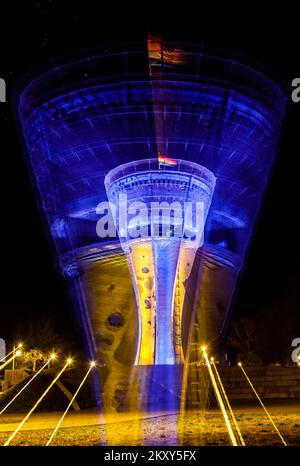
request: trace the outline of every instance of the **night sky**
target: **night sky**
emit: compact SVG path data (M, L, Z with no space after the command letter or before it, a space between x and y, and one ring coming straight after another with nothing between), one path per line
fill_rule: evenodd
M174 2L162 13L160 3L140 2L139 7L130 9L124 1L121 10L116 2L110 9L98 1L41 1L11 2L9 7L1 5L0 54L0 76L7 81L8 103L0 105L1 208L1 294L0 335L8 340L13 338L17 328L42 316L51 318L60 334L70 341L77 341L79 335L73 320L73 314L67 292L67 284L56 270L50 247L36 203L24 157L26 153L16 123L13 105L13 93L17 90L24 75L40 64L69 53L112 43L145 42L147 31L160 34L170 39L188 41L236 51L270 68L291 93L291 81L300 75L299 40L299 15L293 10L271 10L264 14L256 7L243 4L237 12L227 6L221 12L215 2L210 10L201 2L184 2L176 15ZM273 306L278 300L288 304L284 306L285 319L293 319L295 337L300 337L298 314L300 281L300 248L298 220L299 211L300 103L296 104L289 99L288 111L280 143L280 149L249 253L246 269L240 282L233 310L233 318L237 320L240 316L259 315L264 306Z

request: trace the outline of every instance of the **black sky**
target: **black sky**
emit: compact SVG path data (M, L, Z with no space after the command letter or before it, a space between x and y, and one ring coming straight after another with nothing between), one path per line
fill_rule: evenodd
M99 1L40 0L19 2L13 1L1 7L0 30L0 77L6 78L8 89L8 104L0 104L1 209L1 290L0 335L8 339L14 335L16 325L43 316L49 316L55 323L59 332L72 340L78 338L67 293L67 285L56 270L49 245L35 201L24 159L24 152L16 126L11 97L25 74L40 64L59 56L105 44L145 41L147 31L163 35L171 39L188 41L236 51L267 66L289 87L293 78L300 76L299 38L299 14L286 3L284 8L276 6L264 13L259 6L242 3L237 12L228 1L222 10L215 1L209 10L206 2L164 3L165 7L162 12L162 2L141 2L135 7L122 3L103 4ZM287 293L294 296L290 305L295 309L298 305L298 289L300 285L299 259L300 255L298 218L299 204L300 105L290 103L280 144L280 148L248 258L246 269L241 280L233 310L233 316L257 314L265 304L269 304Z

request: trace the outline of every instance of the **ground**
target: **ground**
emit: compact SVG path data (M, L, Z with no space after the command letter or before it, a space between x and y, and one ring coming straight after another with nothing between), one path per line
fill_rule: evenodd
M193 446L212 445L229 445L228 437L223 420L217 410L212 410L205 413L189 411L185 415L158 413L149 418L143 418L143 415L111 414L104 417L93 411L71 412L65 419L52 444L68 446L73 445L89 446L106 445L189 445ZM261 407L253 406L243 406L233 408L246 444L259 446L274 445L281 445L281 441ZM32 416L13 440L11 445L45 445L54 427L58 421L61 413L37 413ZM272 416L288 445L300 445L300 405L294 402L287 405L274 405L269 408ZM0 445L4 444L10 434L22 419L22 415L1 415L0 420Z

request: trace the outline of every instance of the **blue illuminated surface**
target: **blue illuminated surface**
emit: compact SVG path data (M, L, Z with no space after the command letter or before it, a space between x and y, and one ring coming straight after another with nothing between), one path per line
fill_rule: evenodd
M167 244L163 241L154 241L154 253L156 260L156 270L157 274L156 278L157 306L156 333L155 364L174 364L175 360L173 352L172 341L172 332L171 317L173 297L173 292L176 274L177 263L180 245L176 242L170 240ZM169 345L165 343L169 341Z
M273 162L285 107L285 99L278 85L257 71L229 58L220 58L202 49L190 47L189 64L172 66L161 63L155 67L153 63L150 79L147 52L131 49L126 53L101 53L66 65L60 64L32 82L19 98L19 113L28 150L30 164L34 173L42 208L45 214L57 253L60 268L68 276L73 273L78 254L96 247L100 252L118 243L118 240L101 240L96 234L96 205L107 198L104 179L109 171L125 163L155 157L159 151L170 157L200 164L212 172L217 180L205 228L205 244L234 265L238 271L242 269L254 225ZM166 281L174 278L166 274ZM169 329L163 322L161 328Z

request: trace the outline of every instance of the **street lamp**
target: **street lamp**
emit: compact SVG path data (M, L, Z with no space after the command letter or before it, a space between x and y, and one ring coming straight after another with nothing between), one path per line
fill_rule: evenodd
M23 346L23 344L21 342L16 345L14 341L13 352L13 354L17 356L20 356L21 354L20 348L24 347ZM15 360L17 358L13 358L12 363L12 370L15 370L16 365Z

